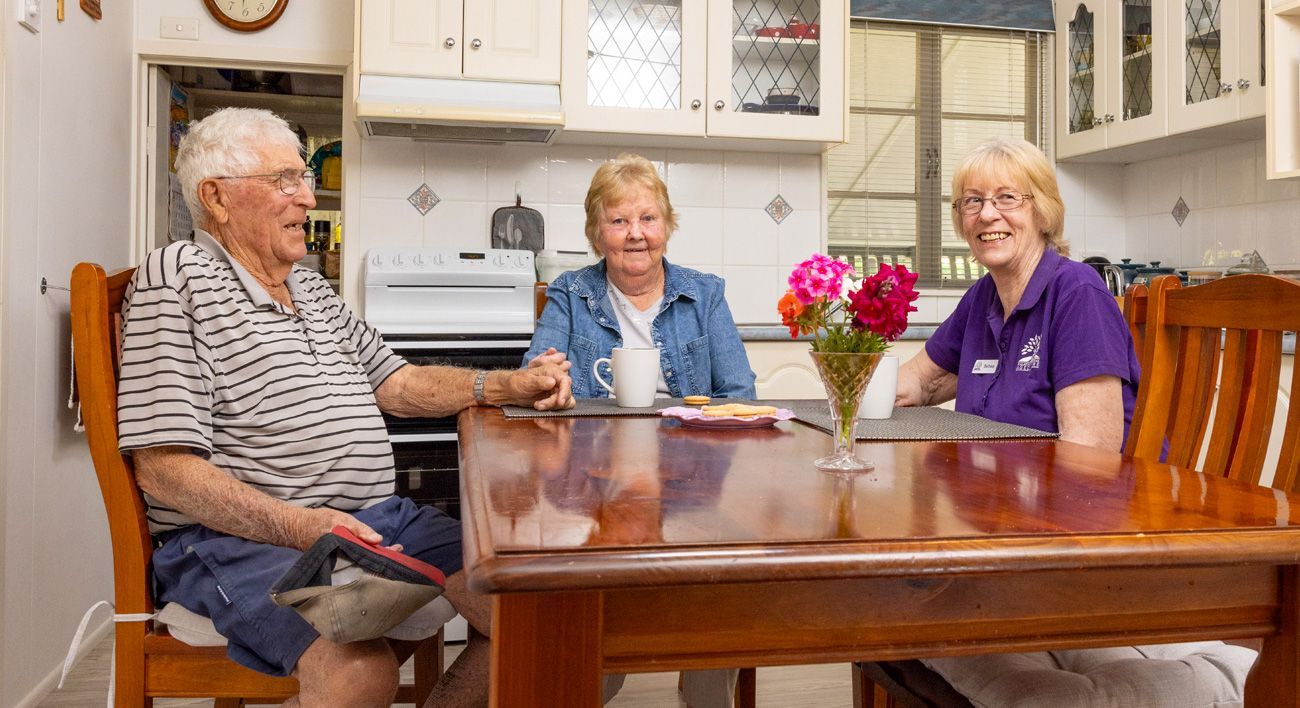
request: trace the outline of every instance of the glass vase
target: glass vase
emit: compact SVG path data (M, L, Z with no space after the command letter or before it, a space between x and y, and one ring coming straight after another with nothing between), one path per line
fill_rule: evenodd
M853 353L819 352L810 352L826 391L832 424L833 453L815 461L816 468L826 472L841 473L870 471L875 466L855 456L855 429L858 407L872 375L883 357L883 353Z

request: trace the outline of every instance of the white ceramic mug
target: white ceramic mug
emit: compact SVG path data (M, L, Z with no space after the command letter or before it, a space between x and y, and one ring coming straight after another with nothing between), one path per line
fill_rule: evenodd
M618 407L649 407L653 405L658 383L660 364L660 351L656 348L613 348L611 358L600 358L593 364L592 373L598 383L615 396ZM601 378L599 369L602 363L608 364L613 372L614 387Z
M899 361L898 356L886 354L881 359L870 381L861 401L858 411L858 418L877 419L891 418L896 396Z

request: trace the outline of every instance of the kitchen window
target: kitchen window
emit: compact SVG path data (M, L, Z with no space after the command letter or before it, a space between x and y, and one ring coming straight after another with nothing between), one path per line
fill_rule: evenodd
M920 286L966 288L985 272L950 225L951 181L956 164L975 146L993 137L1021 137L1047 150L1050 48L1046 35L1033 31L995 30L854 20L850 31L849 142L827 153L828 197L828 250L831 255L845 257L862 274L873 274L880 262L903 265L920 274Z

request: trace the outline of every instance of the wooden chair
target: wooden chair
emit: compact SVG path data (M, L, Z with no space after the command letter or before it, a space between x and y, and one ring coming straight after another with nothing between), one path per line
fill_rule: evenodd
M134 268L107 275L98 264L79 263L73 270L71 281L71 318L77 385L87 440L106 509L113 551L115 612L119 614L152 614L154 610L150 564L153 547L146 520L144 503L129 460L118 452L116 397L120 344L120 306ZM115 705L122 707L149 706L155 697L214 697L216 708L241 706L245 698L277 703L298 692L296 679L271 677L240 666L227 658L224 647L192 647L172 637L159 622L119 622L115 628ZM440 632L417 648L415 684L399 687L397 702L424 703L442 671L443 638Z
M1168 439L1168 463L1196 468L1207 432L1210 439L1200 471L1256 484L1261 480L1277 399L1281 365L1283 332L1300 330L1300 282L1269 275L1250 274L1233 276L1190 288L1182 288L1176 276L1160 276L1149 285L1142 364L1143 378L1125 453L1156 460ZM1297 492L1297 468L1300 464L1300 406L1294 404L1300 391L1300 377L1293 376L1289 411L1280 455L1271 486L1286 491Z
M1300 331L1300 282L1269 275L1239 275L1184 289L1176 275L1156 277L1149 285L1132 285L1120 302L1140 356L1142 378L1125 454L1158 461L1167 441L1168 463L1195 468L1208 431L1211 435L1202 471L1256 484L1260 482L1277 400L1280 376L1282 333ZM890 708L901 705L940 708L968 708L971 704L962 696L942 693L948 683L916 661L854 664L854 706L866 708ZM1279 460L1270 487L1289 492L1300 492L1300 390L1300 377L1292 373L1291 398ZM1258 649L1258 640L1235 642Z

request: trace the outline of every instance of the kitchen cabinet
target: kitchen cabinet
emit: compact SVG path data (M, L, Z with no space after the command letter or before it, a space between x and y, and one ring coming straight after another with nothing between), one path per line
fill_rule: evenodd
M1263 61L1264 0L1198 0L1194 2L1172 2L1168 4L1169 22L1172 30L1169 128L1171 133L1179 133L1265 115L1265 101Z
M1080 0L1057 4L1057 112L1058 117L1057 156L1063 158L1158 138L1166 134L1169 38L1167 27L1168 15L1162 6L1153 7L1153 0Z
M569 0L564 6L562 102L566 116L566 135L573 132L772 139L787 141L840 142L844 138L847 7L844 0L730 0L723 2L616 0Z
M1266 88L1266 174L1269 179L1300 177L1300 81L1271 81ZM1267 61L1265 69L1265 76L1292 76L1296 59L1300 54L1300 0L1289 0L1273 7L1267 19L1266 33Z
M362 74L556 83L560 81L560 0L360 0L357 4L360 68Z

